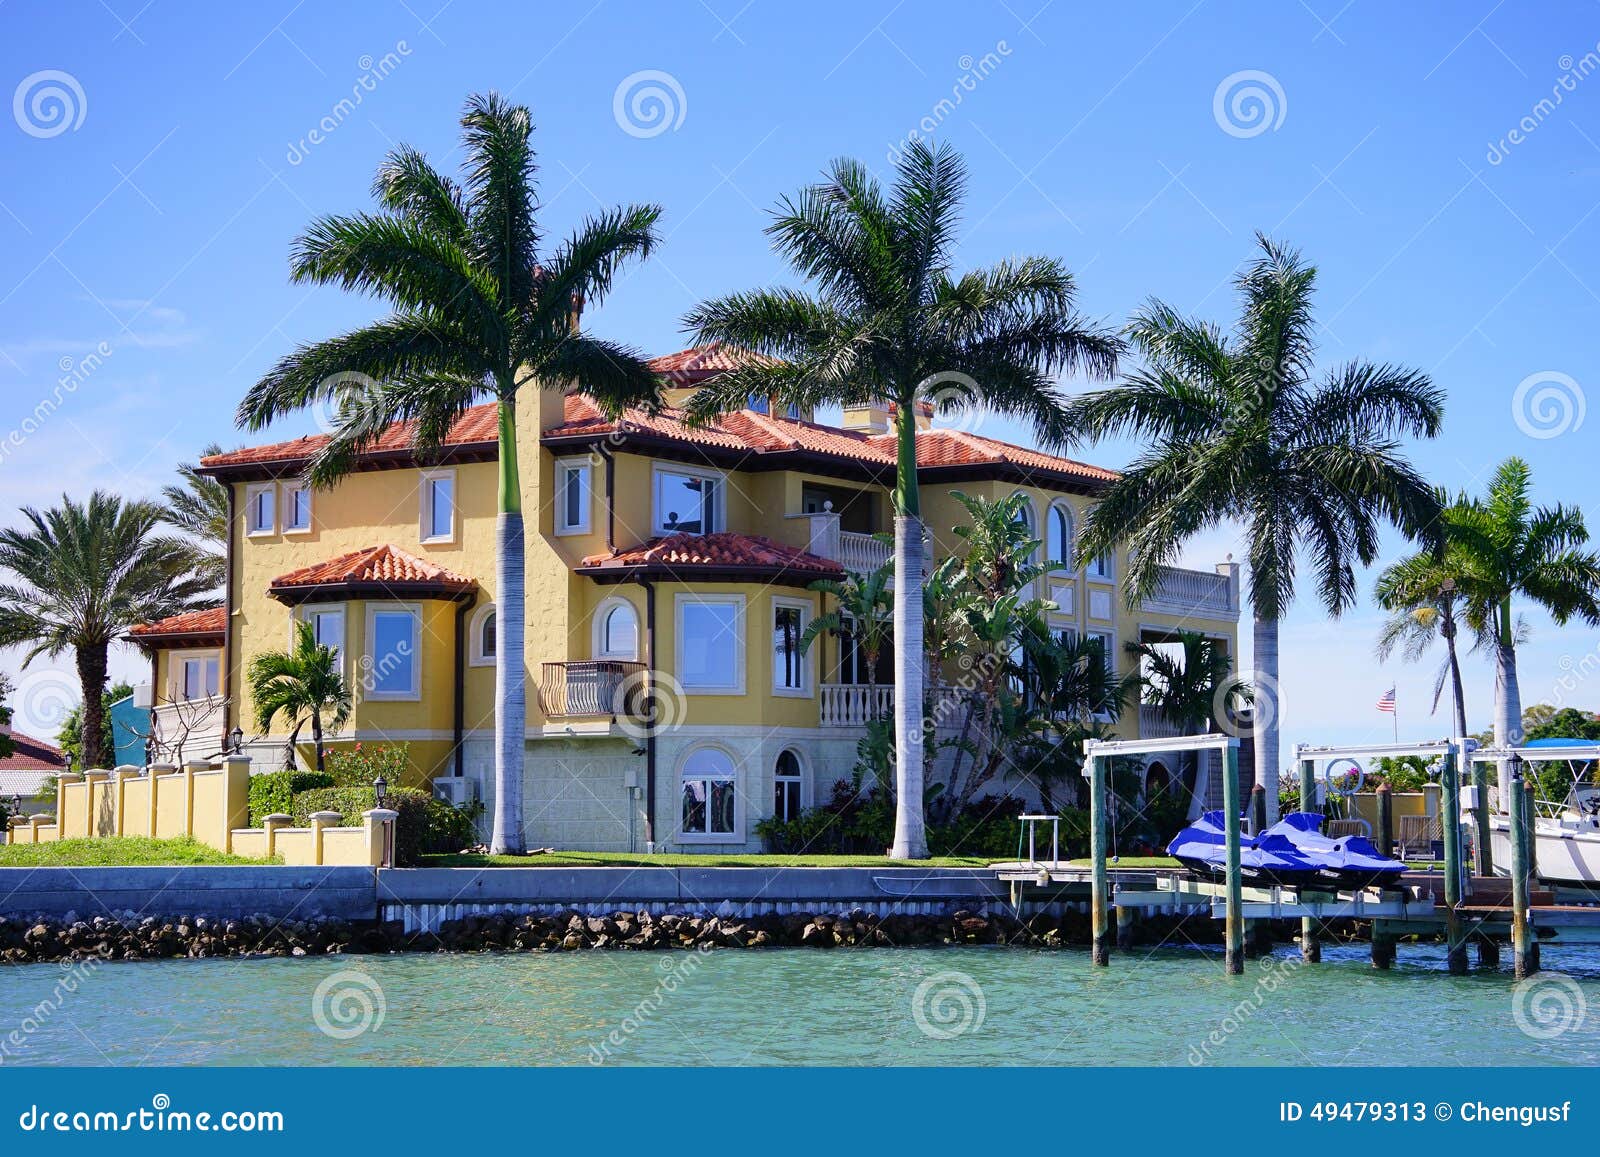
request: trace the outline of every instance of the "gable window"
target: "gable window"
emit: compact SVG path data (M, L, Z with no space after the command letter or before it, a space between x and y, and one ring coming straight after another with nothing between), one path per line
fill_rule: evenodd
M283 492L284 504L284 532L304 532L311 530L311 492L308 487L301 485L286 485Z
M1046 542L1047 562L1052 570L1072 570L1073 533L1073 521L1071 509L1064 502L1051 505L1048 516Z
M773 818L780 821L790 821L798 818L802 810L802 770L799 758L793 750L786 749L778 755L774 770L774 797Z
M781 695L807 695L810 691L810 665L808 656L802 653L801 643L809 618L809 605L797 600L774 598L773 603L773 691Z
M688 533L709 534L721 530L723 525L723 477L715 472L693 470L686 468L657 466L654 476L654 532L660 534Z
M497 653L497 626L496 611L493 604L486 604L478 609L471 618L468 627L470 644L469 651L469 663L474 666L493 666Z
M743 628L744 596L680 595L676 597L677 621L677 673L680 684L688 693L745 694Z
M219 684L219 656L214 653L175 656L174 699L184 701L206 699L217 695Z
M361 682L367 699L416 700L420 695L420 657L418 653L420 614L415 607L398 605L368 607L366 652L363 656Z
M303 609L301 613L303 620L311 624L315 641L318 645L332 648L336 654L342 654L345 640L345 614L342 606L334 607L308 607Z
M684 762L682 774L682 812L681 833L684 839L705 841L720 837L732 837L736 830L736 770L732 757L719 748L703 747L692 751Z
M276 533L276 487L270 483L246 488L246 527L248 535L263 535Z
M597 613L596 632L594 651L596 658L635 660L638 655L638 625L637 614L631 602L619 598L603 602Z
M448 542L453 540L455 535L456 511L454 496L455 471L432 471L421 474L420 538L422 542Z
M588 533L591 527L592 483L591 465L585 460L571 460L556 462L555 485L556 510L555 533L561 535Z

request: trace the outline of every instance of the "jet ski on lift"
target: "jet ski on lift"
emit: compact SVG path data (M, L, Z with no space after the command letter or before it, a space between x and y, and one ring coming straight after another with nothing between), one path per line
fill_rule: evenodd
M1345 889L1397 886L1406 867L1402 861L1383 855L1368 839L1360 836L1330 837L1320 831L1324 816L1318 813L1295 812L1287 814L1258 837L1256 846L1276 850L1292 848L1316 865L1321 882Z
M1319 832L1323 816L1313 813L1291 813L1255 837L1240 835L1240 874L1247 881L1299 888L1333 887L1347 889L1397 885L1405 868L1402 862L1381 855L1369 841L1358 835L1333 839ZM1212 879L1225 879L1226 865L1225 812L1212 810L1178 833L1168 846L1167 852L1194 873Z

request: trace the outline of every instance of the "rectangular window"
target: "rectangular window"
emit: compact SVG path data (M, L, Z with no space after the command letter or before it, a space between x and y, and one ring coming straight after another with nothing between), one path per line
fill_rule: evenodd
M344 611L342 607L333 608L307 608L302 612L304 620L311 624L315 641L318 645L332 648L337 653L342 654L344 643Z
M454 473L450 471L423 473L421 493L421 538L423 542L445 542L453 540L455 532Z
M711 596L677 595L677 650L679 683L690 693L744 694L744 650L742 634L744 601L742 596Z
M802 415L799 403L789 403L785 412L787 417L792 420L800 420Z
M370 607L368 613L367 645L363 665L362 680L365 697L371 699L416 699L419 695L419 657L418 653L419 613L413 608L404 607L388 608Z
M276 529L275 487L271 483L248 487L246 491L246 519L247 533L251 535L262 535L275 533Z
M183 700L195 700L217 696L219 683L219 658L213 654L180 658L178 687L179 697Z
M660 534L688 533L709 535L722 529L723 480L721 475L710 472L697 472L679 468L670 469L657 467L654 478L654 532Z
M589 533L592 492L591 469L588 461L557 462L555 469L556 511L555 534Z
M284 532L302 532L311 530L311 493L309 488L297 485L284 487Z
M1102 646L1104 666L1108 673L1115 674L1116 669L1113 637L1111 633L1100 631L1090 631L1085 634L1087 638L1100 640Z
M1112 578L1112 557L1108 554L1103 554L1096 557L1089 562L1086 573L1090 579L1108 580Z
M776 694L803 695L810 693L809 658L801 651L801 642L809 616L809 609L805 604L788 600L774 599L773 612L773 689Z
M761 395L751 394L748 399L748 408L753 412L764 415L770 414L770 399Z

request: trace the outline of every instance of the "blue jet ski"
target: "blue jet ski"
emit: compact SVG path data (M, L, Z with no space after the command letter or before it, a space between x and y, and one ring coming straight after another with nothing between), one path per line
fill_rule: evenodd
M1398 886L1406 866L1400 861L1383 855L1368 839L1358 836L1332 838L1319 831L1324 817L1316 813L1295 812L1286 814L1279 822L1262 833L1257 844L1272 849L1292 848L1316 866L1321 882L1348 889L1371 887Z
M1241 875L1252 882L1277 884L1299 887L1310 886L1319 882L1319 866L1287 840L1279 840L1263 846L1261 839L1241 835L1240 859ZM1187 868L1199 875L1219 879L1226 878L1226 847L1225 812L1212 810L1178 833L1168 846L1167 852Z

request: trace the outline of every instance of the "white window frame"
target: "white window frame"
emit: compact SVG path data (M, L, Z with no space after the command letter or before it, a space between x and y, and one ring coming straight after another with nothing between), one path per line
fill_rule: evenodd
M679 592L674 596L674 622L675 674L685 695L744 695L746 691L746 597L742 594L703 594ZM732 684L711 686L690 685L686 680L684 657L684 607L690 605L726 605L734 607L735 679Z
M221 677L221 652L217 649L192 649L171 652L168 661L168 702L174 704L209 701L220 695ZM190 699L183 696L183 671L189 662L211 663L216 666L218 691L204 694L196 698ZM204 668L202 667L202 684L204 681Z
M419 503L419 542L425 544L446 544L456 541L460 515L459 492L455 469L420 470ZM429 534L434 521L434 482L448 481L450 485L450 531L444 535Z
M1083 633L1085 638L1093 637L1102 639L1105 665L1110 676L1115 677L1117 673L1116 634L1114 630L1088 629ZM1111 722L1111 717L1108 713L1098 712L1092 713L1091 718L1098 722L1107 723Z
M282 483L277 503L282 512L282 533L300 535L312 533L314 517L314 503L311 487L304 483ZM293 496L297 494L305 494L307 522L302 526L297 526L288 521L292 516L294 508Z
M810 765L803 752L793 746L785 746L779 750L778 755L773 758L773 801L776 805L776 787L781 782L796 782L799 789L797 795L798 802L797 807L800 813L805 812L810 805L809 793ZM796 776L780 776L777 771L778 762L785 752L793 756L799 769ZM772 818L777 819L777 810L775 805L772 811Z
M475 667L493 667L496 660L495 656L486 654L482 647L483 628L486 621L490 616L496 616L496 644L498 650L499 634L496 607L493 602L482 604L469 618L468 623L469 638L468 655L469 665Z
M555 491L554 532L558 537L591 533L593 498L593 466L587 458L557 459L554 465ZM570 484L570 475L581 474L583 493L581 521L574 523L567 523L566 487Z
M677 824L679 841L685 843L714 844L745 843L745 803L741 783L743 772L741 760L734 752L718 743L699 743L687 750L678 764L677 785ZM682 794L688 766L696 754L707 750L717 751L727 757L732 766L731 777L725 780L733 784L733 830L729 832L691 832L683 829ZM710 812L709 792L707 806L708 820Z
M727 475L722 471L656 461L652 466L650 501L652 532L658 535L690 532L666 528L664 518L665 512L657 508L660 474L672 474L711 480L717 482L712 512L713 533L726 529Z
M593 615L591 634L591 653L594 658L624 661L639 661L640 625L641 620L638 609L632 601L620 595L614 595L606 598L597 606ZM633 614L635 631L634 647L629 651L613 651L605 647L605 623L608 616L617 608L624 608Z
M795 698L812 698L814 694L814 649L800 655L801 686L797 688L783 686L780 681L780 668L776 643L777 616L779 609L795 609L801 614L799 628L802 636L810 622L814 606L804 599L774 595L771 600L770 623L773 638L772 655L772 691L775 696Z
M1046 563L1052 576L1072 575L1074 571L1072 563L1076 534L1076 513L1069 502L1059 499L1051 502L1047 510L1043 549L1046 556ZM1049 542L1051 526L1058 512L1065 512L1067 525L1066 540L1064 544L1066 557L1062 561L1050 557Z
M340 617L340 637L336 648L342 665L348 654L348 638L349 624L348 603L308 603L296 608L294 617L297 621L312 622L315 617L322 614L337 613Z
M366 608L365 635L360 663L364 678L378 666L379 658L372 653L375 639L375 625L378 615L386 613L409 613L413 625L411 651L411 679L408 688L398 691L381 691L363 684L361 699L369 701L419 701L421 697L422 656L421 650L422 617L421 604L402 602L369 602Z
M247 485L245 491L245 525L247 537L263 537L277 534L277 483L268 482ZM256 525L255 520L256 501L263 495L269 496L272 503L272 517L266 525Z

